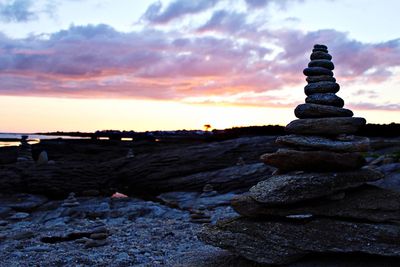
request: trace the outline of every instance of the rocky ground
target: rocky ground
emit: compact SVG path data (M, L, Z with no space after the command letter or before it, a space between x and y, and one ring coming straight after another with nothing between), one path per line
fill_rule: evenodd
M237 214L227 205L227 200L234 195L229 194L196 201L199 196L192 193L176 193L163 197L168 203L161 203L131 198L76 198L80 205L72 207L63 207L63 201L50 201L43 197L25 194L10 196L1 196L0 247L0 266L174 266L194 252L215 253L218 249L206 245L197 239L196 233L201 229L202 224L192 222L190 209L196 209L196 203L201 203L207 210L214 224L217 219L231 217ZM178 204L182 209L169 207L165 204ZM174 203L168 201L173 198ZM219 203L217 207L213 203Z
M217 220L234 218L238 215L230 206L230 200L239 193L234 192L215 193L211 189L204 193L194 192L169 192L146 200L138 198L114 198L102 196L90 197L77 196L71 201L49 199L40 195L22 194L8 195L4 193L0 195L0 266L212 266L262 266L247 261L221 249L207 245L199 240L197 235L203 228L204 224L216 224ZM372 143L373 151L365 154L369 167L385 173L385 178L373 183L377 186L393 190L400 191L400 164L399 159L400 143L398 139L389 140L375 138ZM398 266L400 260L373 258L363 255L332 256L328 255L313 255L289 266L383 266ZM74 154L63 154L72 157L83 154L76 146ZM97 150L90 151L95 155L106 155L98 152L99 146L94 146ZM251 161L246 163L257 164L257 159L250 157ZM64 161L60 154L56 161ZM255 151L254 154L262 155L262 151ZM231 166L235 166L236 161L232 160ZM108 151L108 147L101 147L104 151ZM143 148L143 153L149 152Z

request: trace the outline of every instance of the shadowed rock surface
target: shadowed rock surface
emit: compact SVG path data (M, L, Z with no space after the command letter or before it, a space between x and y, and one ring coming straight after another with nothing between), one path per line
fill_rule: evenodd
M287 125L285 129L288 133L300 134L321 135L328 135L351 134L357 132L360 128L366 124L366 120L364 118L354 117L332 117L328 118L302 119L294 120Z
M262 221L241 217L234 219L220 222L215 226L211 226L199 233L200 239L208 243L231 251L246 258L260 263L277 264L286 264L297 260L311 253L361 253L400 257L398 238L400 238L400 225L379 224L345 221L338 221L326 219L296 220L282 220Z
M281 136L277 138L276 142L279 144L291 147L295 147L296 149L313 150L323 150L341 152L357 152L368 151L370 147L369 144L369 139L364 137L354 137L347 141L337 140L323 137L315 136L289 135Z
M283 217L301 215L310 215L318 217L330 217L335 218L363 220L374 222L379 222L400 221L400 193L372 186L365 185L359 188L348 191L349 192L338 193L339 199L329 199L329 197L321 198L315 201L309 201L305 203L290 205L282 207L271 207L255 200L250 194L246 194L235 197L232 201L233 208L241 215L251 217L258 217L262 216L266 217L277 216Z
M359 170L350 172L318 173L289 174L283 175L275 175L267 180L260 182L249 190L249 194L253 199L266 205L285 205L330 195L339 191L351 188L359 187L367 182L375 181L383 177L381 173L368 169Z
M151 153L139 153L133 158L125 158L126 151L121 152L121 157L101 162L92 162L88 160L72 161L68 160L57 160L54 164L38 165L6 165L0 166L0 193L24 192L29 193L42 194L54 198L66 197L70 192L80 193L90 190L96 190L103 195L109 195L117 191L126 194L139 194L156 195L163 192L185 190L201 191L205 184L210 183L219 191L246 190L257 182L267 178L272 173L273 169L258 163L260 154L269 151L275 151L277 147L272 141L275 137L258 137L240 138L226 141L158 150ZM240 158L245 162L245 166L237 164ZM245 174L248 180L242 180L241 175Z

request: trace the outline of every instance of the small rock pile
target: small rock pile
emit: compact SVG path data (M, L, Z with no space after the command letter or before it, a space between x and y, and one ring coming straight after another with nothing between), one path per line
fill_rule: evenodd
M241 216L233 220L219 222L214 226L207 227L198 235L202 240L212 245L227 249L246 258L260 263L275 264L286 264L297 260L309 254L356 253L400 257L400 226L397 222L400 218L400 193L379 188L366 183L382 179L382 174L369 168L361 167L366 163L360 152L369 150L369 139L351 135L366 123L365 119L352 117L352 111L343 108L344 101L334 94L340 89L331 71L335 68L325 45L315 45L311 57L311 61L304 71L308 84L305 88L306 102L295 109L295 114L299 119L293 121L286 126L286 131L291 134L277 138L277 143L288 147L271 154L266 154L261 157L264 162L278 168L278 174L252 187L249 192L233 199L232 206Z
M27 140L28 136L27 135L23 135L21 138L20 144L18 152L17 162L21 162L32 163L34 162L32 155L31 147Z
M69 208L75 207L80 205L80 204L76 198L75 195L75 193L71 192L61 205L62 207Z

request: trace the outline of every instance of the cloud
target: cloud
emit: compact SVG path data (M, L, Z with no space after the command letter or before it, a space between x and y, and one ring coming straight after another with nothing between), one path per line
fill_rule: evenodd
M394 76L393 67L400 67L400 40L396 39L378 43L364 43L350 38L347 33L329 29L306 32L294 29L273 29L244 13L232 10L218 9L212 11L208 21L184 32L172 29L155 30L151 25L144 25L141 30L129 32L120 32L105 24L80 26L73 26L46 36L32 35L23 39L12 39L0 33L0 94L5 95L57 96L64 97L100 97L162 99L199 102L217 101L229 104L282 106L293 105L291 103L265 96L266 92L278 91L284 88L302 88L305 83L302 71L307 65L312 47L315 43L324 43L328 45L336 65L335 74L338 78L339 83L363 82L367 83L384 81ZM156 3L147 9L146 15L150 22L165 23L179 17L213 8L216 1L206 1L175 1L164 8L161 3Z
M32 10L33 1L31 0L9 0L4 3L0 3L0 20L4 22L26 22L37 19L36 15Z
M143 19L151 23L158 24L164 24L187 15L192 15L206 10L213 7L218 1L216 0L198 0L194 1L180 0L176 0L164 8L161 2L156 2L150 5L144 14L142 18Z
M255 8L257 9L266 7L267 5L274 4L283 9L286 8L289 3L294 2L304 2L304 0L245 0L246 4L251 8Z

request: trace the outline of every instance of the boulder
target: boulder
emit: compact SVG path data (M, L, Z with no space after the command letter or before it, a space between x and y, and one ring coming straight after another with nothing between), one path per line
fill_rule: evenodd
M384 256L400 257L398 241L400 237L400 224L379 224L354 221L345 221L326 219L315 219L302 221L296 220L278 220L262 221L241 217L220 222L216 225L211 225L204 228L198 235L200 239L209 244L225 249L250 260L267 264L287 264L295 261L309 254L322 253L326 254L335 253L361 253Z
M355 137L348 141L344 141L338 140L317 136L290 135L281 136L276 139L276 143L287 146L292 147L303 150L323 150L339 152L363 152L369 150L369 138L363 137Z
M325 93L323 94L317 93L309 96L304 100L306 101L304 102L313 104L326 105L331 106L340 107L340 108L344 106L344 100L333 93Z
M342 108L324 105L312 104L307 104L301 104L297 106L294 112L295 112L296 117L303 119L308 118L314 118L335 117L351 117L353 116L353 112L351 110Z
M267 180L260 182L251 188L249 192L250 196L257 201L265 205L274 206L281 206L318 198L330 195L343 190L358 187L368 182L371 182L383 178L383 175L379 172L368 169L362 169L357 171L343 172L317 173L287 174L285 175L277 175L273 176Z
M368 185L364 185L359 188L345 192L343 192L343 198L335 200L327 198L321 198L310 201L303 205L290 205L282 207L272 207L256 201L248 194L237 196L232 199L232 206L239 214L250 217L267 217L276 216L285 217L289 216L310 215L318 217L328 217L350 219L364 220L374 222L379 222L400 221L400 193Z
M261 156L262 161L267 164L277 168L282 172L295 171L318 171L322 172L355 170L361 168L366 163L364 157L359 153L340 153L328 151L301 151L286 149L280 149L274 153L268 153Z
M328 135L351 134L357 132L360 128L366 124L366 120L364 118L354 117L333 117L331 118L302 119L295 120L291 122L286 126L285 130L289 133L299 134L322 135Z

